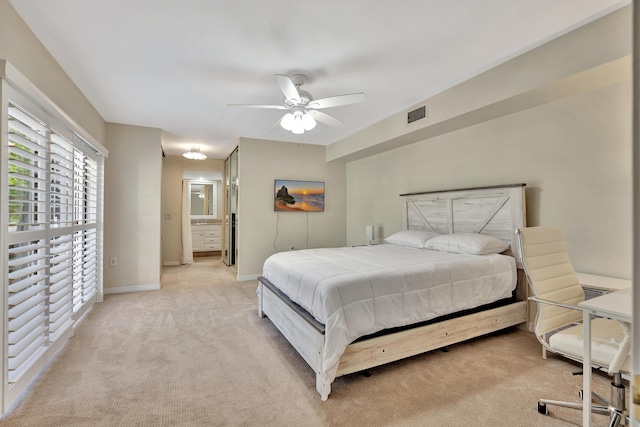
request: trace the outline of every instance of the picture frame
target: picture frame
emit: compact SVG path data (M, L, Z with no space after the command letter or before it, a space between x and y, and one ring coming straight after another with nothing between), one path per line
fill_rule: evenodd
M282 211L295 212L324 212L325 192L325 182L321 181L312 181L292 180L276 179L274 183L274 211L278 212Z

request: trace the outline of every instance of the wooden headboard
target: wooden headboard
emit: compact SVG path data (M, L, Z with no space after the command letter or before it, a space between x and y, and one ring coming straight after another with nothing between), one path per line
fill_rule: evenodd
M448 234L456 232L479 233L489 235L504 240L510 244L510 252L516 259L518 266L522 264L515 230L526 226L526 216L524 188L526 184L512 184L511 185L471 188L452 190L433 191L399 195L404 198L403 209L403 224L405 229L433 231L442 234Z

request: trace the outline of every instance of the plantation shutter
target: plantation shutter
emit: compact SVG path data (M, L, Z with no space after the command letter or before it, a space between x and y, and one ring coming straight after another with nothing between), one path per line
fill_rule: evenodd
M8 300L8 338L7 343L8 365L8 382L15 382L45 350L48 343L48 325L47 310L49 266L49 247L46 237L49 174L48 161L48 131L43 121L10 102L8 109L8 164L9 186L8 217L9 221L8 240Z
M84 237L84 248L85 252L84 261L84 267L85 279L83 283L83 303L90 301L97 294L97 269L98 259L97 255L98 247L97 235L98 189L98 162L85 154L84 183Z
M0 154L1 209L0 248L5 255L0 262L0 270L5 288L2 310L3 321L6 326L0 341L4 346L2 413L14 401L73 333L73 326L87 311L96 300L101 287L101 204L103 153L96 150L74 130L76 125L66 119L66 115L52 116L32 100L2 81L0 86L3 112L0 124L3 150ZM53 111L60 114L56 106Z
M50 256L49 301L49 338L51 342L57 341L72 324L73 257L73 247L72 243L73 231L73 188L74 172L73 153L72 134L64 128L53 125L51 136L51 158L50 211L49 250Z

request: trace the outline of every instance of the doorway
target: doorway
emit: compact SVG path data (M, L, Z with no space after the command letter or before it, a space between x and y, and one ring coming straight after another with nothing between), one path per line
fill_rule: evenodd
M202 258L221 259L222 248L223 190L222 172L189 171L183 170L182 246L184 252L190 254L189 262L203 261Z
M238 254L238 247L237 247L239 227L238 204L239 181L238 176L238 149L237 147L225 161L224 175L225 200L224 245L222 253L225 264L229 266L235 267Z

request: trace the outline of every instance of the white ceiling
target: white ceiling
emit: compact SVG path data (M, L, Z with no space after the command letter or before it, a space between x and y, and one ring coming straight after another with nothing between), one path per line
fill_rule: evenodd
M167 155L178 155L195 145L212 158L226 158L240 137L270 139L325 145L334 142L585 23L629 3L629 0L326 0L320 1L290 0L8 0L106 121L159 128L164 131L163 148ZM334 128L321 124L303 135L294 135L274 125L285 111L229 108L232 103L280 104L283 98L274 74L306 73L308 81L303 87L317 99L345 93L366 92L367 102L323 110L346 122L343 128Z

